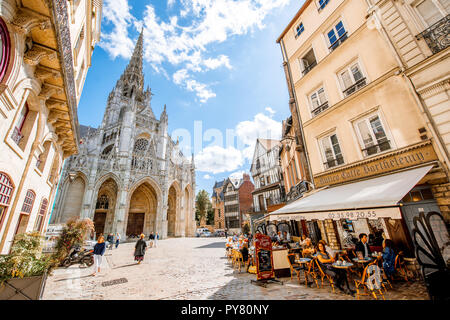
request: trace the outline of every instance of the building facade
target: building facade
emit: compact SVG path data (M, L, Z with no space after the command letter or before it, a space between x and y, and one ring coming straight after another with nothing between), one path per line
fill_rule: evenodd
M254 183L256 189L252 192L253 198L253 212L271 212L274 208L278 208L283 205L285 201L284 184L281 173L281 167L279 162L280 142L281 141L269 139L259 139L258 137L255 147L252 163L250 170Z
M99 40L102 5L101 1L16 1L2 0L0 4L0 34L1 38L0 89L0 254L7 253L16 234L34 230L43 232L48 222L50 209L53 203L59 177L64 159L77 152L79 140L77 112L77 106L94 47ZM84 67L80 69L74 61L75 54ZM77 36L82 29L84 36L81 40Z
M223 185L224 199L225 223L225 228L231 233L239 233L244 223L247 219L246 218L245 213L251 212L253 200L252 193L254 186L250 179L249 175L244 173L242 178L231 178L226 179Z
M223 188L225 180L226 179L223 180L215 183L213 187L212 200L211 199L212 207L213 211L214 209L214 229L217 230L224 230L225 228L225 224L224 201L224 195Z
M292 88L297 111L301 126L311 172L315 189L303 198L299 199L279 210L270 218L275 221L287 217L302 222L302 231L308 231L304 221L313 221L320 231L320 236L336 248L342 247L348 232L373 234L382 230L387 238L393 239L397 246L411 252L412 219L422 211L441 211L437 201L439 195L433 190L448 183L448 170L445 153L439 138L431 129L407 77L403 75L398 60L377 21L370 13L370 1L344 0L323 1L307 0L287 26L277 41L280 45L287 72L288 86ZM389 210L382 210L382 200L390 197L385 193L394 182L401 186L403 193L396 195L399 199L391 199ZM300 215L288 217L294 211ZM442 212L448 221L448 213Z
M448 39L450 32L450 2L445 0L435 0L379 1L371 0L369 9L372 19L376 22L389 44L407 84L414 94L420 111L424 116L427 125L425 131L421 133L425 136L433 137L433 146L442 154L441 161L449 168L450 148L450 46ZM450 217L450 186L443 177L442 184L433 185L433 193L442 212L449 222Z
M305 167L308 167L302 162L301 143L298 136L295 134L293 117L291 116L282 123L282 135L281 146L279 152L279 157L286 196L286 202L290 202L299 198L310 188L310 184L306 177Z
M193 236L196 228L194 208L195 172L193 156L190 161L184 157L180 150L178 142L174 143L168 134L168 118L165 105L159 120L155 118L151 106L151 88L144 89L143 60L143 35L141 31L129 64L109 95L102 124L95 130L88 129L81 142L79 154L71 157L66 161L62 175L61 186L56 200L51 223L63 223L73 217L89 218L94 221L96 236L102 233L117 232L128 237L157 232L163 238L170 236Z

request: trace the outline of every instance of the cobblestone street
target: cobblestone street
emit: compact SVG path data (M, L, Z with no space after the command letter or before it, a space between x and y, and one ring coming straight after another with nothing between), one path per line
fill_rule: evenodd
M328 286L321 289L306 287L303 284L299 285L296 279L282 278L284 285L270 284L265 288L251 284L250 279L256 279L256 275L234 271L225 257L224 238L174 238L159 241L156 248L149 248L142 264L138 266L133 259L134 243L125 243L120 245L118 249L107 250L104 257L101 273L94 277L89 275L93 272L93 268L80 268L77 264L66 269L62 268L55 270L54 274L48 278L43 298L47 300L60 299L167 299L208 299L217 300L240 299L246 300L251 299L279 299L294 300L311 299L354 300L352 296L341 294L333 294ZM425 288L420 281L408 283L395 283L391 289L385 294L386 299L399 300L418 300L429 299ZM125 278L127 282L102 287L103 282Z

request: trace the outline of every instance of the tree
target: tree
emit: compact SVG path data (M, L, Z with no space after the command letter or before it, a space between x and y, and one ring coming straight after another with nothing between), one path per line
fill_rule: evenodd
M197 195L196 198L196 220L200 222L201 225L206 218L208 209L211 205L208 192L204 190L200 190Z

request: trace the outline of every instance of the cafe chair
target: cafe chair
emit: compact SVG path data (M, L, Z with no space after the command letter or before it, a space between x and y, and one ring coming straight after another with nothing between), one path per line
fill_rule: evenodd
M241 252L236 250L235 253L235 260L234 269L238 269L240 274L241 270L241 266L243 265L245 268L246 271L249 264L249 260L245 261L243 260L243 256Z
M295 263L295 254L291 253L293 254L288 254L287 256L290 267L291 281L294 272L297 276L297 278L300 285L300 270L302 269L301 266Z
M358 301L362 295L373 296L377 301L378 299L377 295L375 291L378 291L378 293L385 301L385 298L381 289L377 289L373 287L371 287L367 284L367 280L370 275L368 274L369 266L376 264L374 263L369 263L364 269L361 280L354 279L356 291L356 297ZM383 286L386 292L386 289L382 281L381 276L379 280L381 285L382 286ZM361 289L363 289L363 292L361 292Z
M403 257L403 253L401 250L397 255L395 259L394 270L395 268L395 273L397 274L401 277L407 282L408 282L408 273L405 262L404 263Z
M333 280L331 276L327 274L323 271L317 258L315 258L314 261L316 265L316 277L321 277L320 278L321 280L321 288L323 288L324 283L324 279L327 279L332 289L332 292L335 293L334 281ZM316 279L316 285L317 283L317 278Z

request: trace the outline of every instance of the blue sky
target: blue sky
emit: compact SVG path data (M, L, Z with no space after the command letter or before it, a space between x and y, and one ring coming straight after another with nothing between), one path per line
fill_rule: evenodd
M79 124L98 127L102 120L107 97L126 66L141 28L144 27L144 62L145 88L148 84L153 91L152 109L158 119L166 103L169 120L169 131L175 141L179 135L184 154L190 159L191 153L195 153L197 191L204 189L210 193L215 180L219 180L249 170L256 138L281 138L281 121L289 116L288 97L280 49L276 39L296 13L304 1L286 0L170 0L166 1L134 0L104 0L101 43L95 48L78 109ZM225 140L227 130L235 134L235 140ZM203 135L194 134L194 124L198 129L201 124Z

